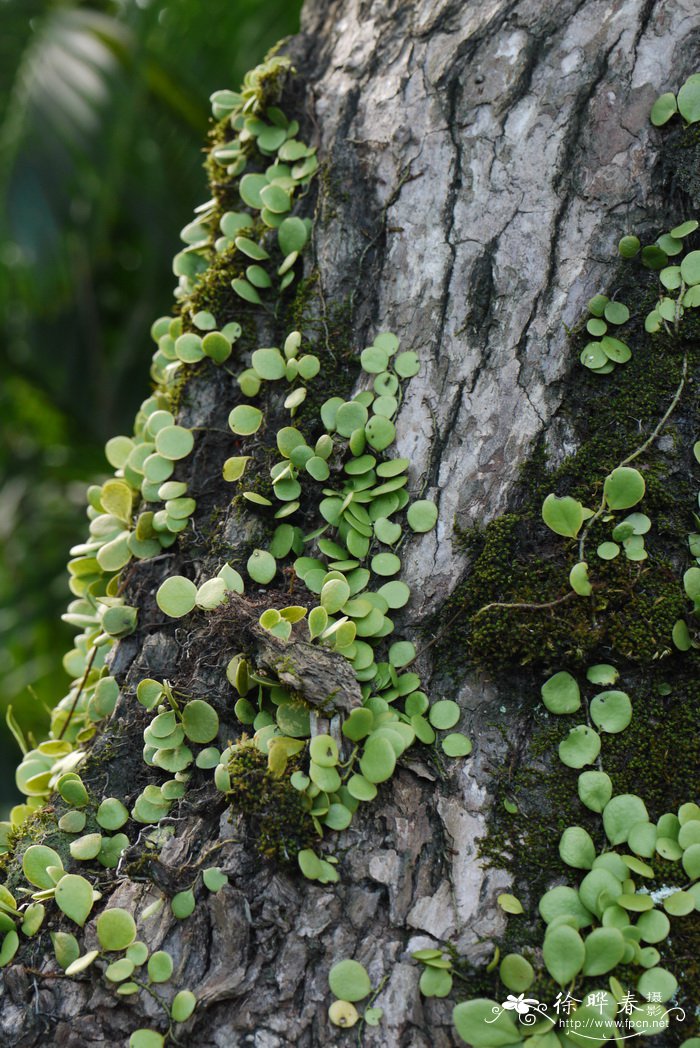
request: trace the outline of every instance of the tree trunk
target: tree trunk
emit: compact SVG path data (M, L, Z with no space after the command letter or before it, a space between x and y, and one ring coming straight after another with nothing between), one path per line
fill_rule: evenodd
M153 899L188 887L204 854L213 850L230 883L218 893L204 896L191 918L179 923L165 910L138 934L154 949L165 946L176 959L174 986L192 988L200 1003L177 1043L225 1048L350 1044L353 1036L328 1024L328 970L340 958L353 957L367 966L383 1015L379 1027L362 1026L361 1044L380 1047L442 1048L460 1043L451 1020L452 1005L464 997L503 995L494 975L483 974L497 940L516 949L512 922L496 903L499 892L514 891L526 907L522 941L533 943L538 893L562 876L556 845L565 822L542 787L552 762L532 745L545 727L537 711L542 673L577 661L564 643L536 654L478 653L465 625L478 606L459 603L483 544L462 535L524 505L544 475L521 472L536 451L556 468L582 445L581 412L594 436L601 377L584 377L566 330L579 324L589 298L619 279L612 259L619 236L642 227L653 234L689 216L684 186L661 164L661 135L649 125L649 109L660 92L677 88L693 70L700 14L691 0L507 2L307 0L301 33L284 47L298 70L285 108L318 143L321 173L316 181L315 222L303 326L329 372L339 351L362 349L378 331L392 331L420 357L421 372L409 382L397 421L397 454L409 458L411 496L435 499L439 507L438 527L404 545L402 576L412 583L412 601L396 620L402 634L416 642L424 691L459 703L474 752L466 760L441 759L419 745L411 749L393 778L333 842L341 881L322 887L255 853L244 819L233 817L207 774L201 772L169 822L176 832L155 858L137 833L115 876L103 872L100 887L107 902L136 912ZM225 664L250 642L239 605L177 624L158 615L153 594L164 577L179 571L205 578L223 555L232 560L255 532L254 515L243 518L219 472L232 440L217 435L238 395L224 373L211 368L192 377L183 397L181 424L206 428L187 468L198 503L195 540L162 563L140 565L127 595L140 609L140 629L120 643L111 668L123 689L115 715L92 746L85 783L109 780L109 792L132 799L149 777L140 759L145 712L132 697L143 676L162 678L215 704L230 738L239 734ZM79 980L46 977L55 969L45 935L22 950L5 972L0 1028L8 1045L123 1045L137 1026L159 1027L160 1013L147 994L121 999L91 969ZM465 976L446 1001L421 997L412 949L451 942ZM530 822L546 829L537 886L524 878ZM284 334L269 321L259 322L260 345L280 345ZM607 638L597 650L597 662L628 656ZM503 801L516 799L518 827L503 829ZM556 560L561 543L550 535L538 555ZM554 631L565 612L548 611L544 632ZM491 600L518 600L512 589L495 587Z

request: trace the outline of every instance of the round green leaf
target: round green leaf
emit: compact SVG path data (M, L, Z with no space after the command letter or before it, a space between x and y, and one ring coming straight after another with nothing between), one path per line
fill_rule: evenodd
M622 794L611 799L605 807L603 813L603 823L606 834L613 845L625 842L628 838L630 830L637 822L649 822L647 809L643 801L638 796L627 794Z
M568 495L560 498L552 493L545 498L542 508L542 516L546 525L557 534L567 537L576 537L584 519L582 504Z
M587 332L596 338L598 338L607 332L607 325L605 321L599 318L592 317L594 318L589 319L586 325ZM582 363L587 366L590 366L590 353L588 359L582 359Z
M197 1004L197 1000L194 994L188 990L181 990L175 996L172 1001L170 1011L172 1020L177 1023L185 1022L192 1014Z
M563 861L569 866L580 869L591 869L596 856L595 844L589 834L583 827L573 826L567 828L562 835L559 845L559 854Z
M631 351L625 343L618 339L611 336L606 335L600 340L600 345L607 359L615 363L626 363L632 356Z
M342 804L338 803L331 803L329 807L328 812L324 820L324 824L333 830L340 831L344 830L350 823L352 819L352 812Z
M652 107L650 118L653 125L657 127L663 126L676 113L678 108L675 94L671 92L666 92L656 99Z
M434 728L441 730L445 730L454 727L460 719L461 711L457 703L451 700L439 700L430 707L429 715L429 719Z
M203 871L203 881L208 890L213 893L216 893L229 883L229 879L227 875L221 871L219 867L212 867Z
M389 609L399 609L405 606L410 597L410 589L406 583L398 580L394 580L384 584L378 591L379 595L386 601Z
M336 415L336 429L339 434L344 437L350 437L355 430L363 427L367 421L368 415L367 408L356 400L343 403L338 407Z
M394 424L391 420L379 415L374 415L367 423L365 427L365 433L367 441L374 450L383 451L392 444L395 439L396 433Z
M700 121L700 83L697 76L690 76L680 89L677 96L677 101L678 109L682 117L690 124Z
M570 730L568 735L559 745L559 756L563 763L569 767L578 769L588 764L592 764L598 756L601 746L600 736L592 729L586 725L580 725Z
M662 248L655 244L653 245L648 245L642 248L641 257L642 264L647 268L656 271L663 269L668 263L668 255Z
M80 955L80 948L76 938L72 934L63 932L52 932L50 933L55 956L58 964L65 971L69 965L78 959Z
M160 609L168 616L178 618L187 614L193 610L196 602L197 588L193 582L182 576L171 576L162 583L156 594L156 601Z
M152 982L158 983L167 981L171 977L173 970L173 960L171 955L165 951L160 950L153 953L149 959L147 967L149 978Z
M379 553L372 557L371 564L372 571L376 574L385 577L397 574L401 569L401 562L399 557L392 553Z
M309 747L310 758L318 765L322 767L329 768L334 767L338 762L339 756L337 743L330 735L322 734L314 737L311 741Z
M565 916L574 920L576 927L581 928L585 927L591 923L592 919L591 913L583 904L577 891L567 886L560 885L548 891L541 897L538 908L543 919L549 926L556 918Z
M682 862L683 868L690 879L695 880L700 878L700 844L693 844L683 851Z
M263 414L259 409L253 406L245 404L241 404L236 406L229 415L229 426L233 432L239 435L248 436L254 434L261 426L263 419Z
M612 796L612 782L610 778L605 772L595 771L587 771L580 774L578 780L578 795L583 804L591 810L597 812L602 812Z
M625 940L620 930L612 927L594 929L587 937L585 941L585 958L583 970L583 974L587 976L594 976L604 974L612 970L623 958L625 951Z
M215 610L226 599L227 589L224 578L216 577L206 581L198 588L196 598L196 606L202 610L207 611Z
M609 508L613 510L626 509L635 505L644 497L645 489L645 483L643 477L636 469L629 467L618 467L607 476L604 483L604 497Z
M399 354L393 359L393 365L396 372L401 378L409 378L417 374L420 369L420 364L416 353L411 351L407 351Z
M136 967L143 965L147 959L148 955L148 948L144 942L136 941L126 949L126 956L133 964Z
M599 341L593 341L586 344L580 355L580 361L582 365L596 371L602 368L608 363L608 359ZM603 324L603 326L607 331L607 325Z
M239 191L241 198L245 204L258 210L262 209L263 203L261 196L261 191L269 184L266 176L262 174L258 174L250 173L243 176L240 181L239 186Z
M617 733L624 730L631 723L632 713L632 706L628 695L624 691L603 691L595 696L590 705L590 714L595 725L602 731L609 733Z
M45 915L45 908L43 904L39 902L35 902L29 904L25 909L21 926L21 929L24 934L30 937L36 934L43 923ZM12 926L9 931L14 930Z
M419 982L419 987L420 991L424 996L441 998L448 996L452 988L453 978L449 970L426 966L423 970Z
M574 677L566 671L560 671L552 676L542 685L541 694L544 705L550 712L560 715L576 712L580 707L580 689Z
M700 843L700 819L690 819L682 824L679 830L677 839L681 848L685 849L694 844Z
M392 522L387 518L381 517L375 521L373 526L375 535L382 543L389 545L395 544L401 537L402 533L402 529L400 524Z
M86 821L86 813L75 810L70 810L61 817L58 822L59 829L68 833L79 833L84 829Z
M390 357L394 355L399 346L399 339L393 332L381 332L376 335L374 339L374 346L384 350Z
M353 774L348 781L347 786L350 795L360 801L367 802L374 800L377 795L377 790L375 785L361 775Z
M346 1001L355 1002L364 998L371 993L371 983L366 969L357 961L346 959L335 964L331 969L328 976L329 987L336 998Z
M665 1002L671 999L675 994L678 988L678 983L674 975L661 967L653 967L645 972L637 982L637 990L644 998Z
M135 966L128 958L124 957L110 964L105 971L105 977L112 982L122 982L133 974Z
M687 285L695 285L700 284L700 251L697 250L687 253L681 262L681 274L684 281Z
M663 903L665 911L673 916L684 916L692 912L696 909L696 899L692 892L688 891L678 891L666 898Z
M635 257L639 252L641 245L639 239L633 235L627 235L620 240L618 246L618 250L621 257L629 259Z
M283 378L285 374L285 361L278 348L271 347L258 349L253 352L251 358L252 365L257 374L263 379L267 381L273 381Z
M278 449L285 458L290 458L295 449L301 447L306 447L306 442L302 433L294 427L283 427L278 431L276 439Z
M442 739L441 744L443 751L447 756L455 758L469 755L472 750L472 744L469 738L461 733L451 733Z
M125 949L136 939L136 926L133 918L129 912L120 908L107 908L98 918L96 924L96 933L101 946L106 951L117 951Z
M428 532L435 526L438 516L438 508L434 502L427 500L420 500L413 503L407 510L407 522L414 532L421 533Z
M605 319L610 323L617 325L622 325L628 321L630 315L628 307L621 302L610 301L606 306L604 312Z
M350 587L344 579L338 579L334 578L325 583L321 589L320 598L321 607L326 611L328 615L332 615L339 611L348 600L350 596Z
M29 883L41 889L54 888L55 881L47 874L47 867L51 866L62 867L62 861L58 853L45 845L30 845L26 850L22 858L22 866L25 877Z
M389 649L388 658L390 665L396 668L401 668L409 664L416 656L416 651L415 646L412 642L406 641L400 641L392 644Z
M461 734L461 732L454 732L450 735L446 735L440 744L446 757L468 757L472 750L472 740Z
M495 1001L483 998L476 998L458 1004L453 1008L452 1018L457 1031L462 1040L472 1048L502 1048L519 1045L522 1041L522 1035L508 1013Z
M658 910L653 909L642 913L637 920L636 926L641 936L642 941L653 944L658 943L666 939L670 931L670 923L668 917L663 913Z
M259 193L262 203L266 209L274 214L283 214L290 210L290 191L274 184L270 184L262 188Z
M219 332L213 331L205 335L202 341L202 348L205 354L217 364L222 364L230 357L232 350L231 341Z
M130 1035L129 1044L129 1048L162 1048L165 1044L165 1037L155 1031L144 1028L139 1028Z
M321 482L329 478L330 471L326 461L320 457L314 455L309 458L305 464L306 471L316 480Z
M284 219L278 229L278 240L281 252L285 257L294 252L299 252L303 250L308 238L308 233L306 225L303 220L296 217L289 217Z
M387 738L379 735L371 735L365 744L360 763L361 772L365 779L372 783L380 783L389 779L393 773L396 762L396 757L394 749Z
M215 709L206 701L199 699L195 699L188 702L182 710L182 726L187 737L190 741L201 744L210 742L218 735L219 725L219 718Z
M517 915L521 914L524 912L522 904L518 898L509 893L500 893L497 898L497 902L503 911L510 914Z
M499 969L499 975L506 988L516 993L520 993L528 989L534 980L534 971L531 964L522 955L511 953L503 957Z
M609 664L596 664L588 668L586 674L587 680L591 683L598 685L610 685L615 683L619 677L619 671L613 666Z
M94 899L92 886L89 881L79 875L67 874L58 881L55 891L55 901L64 914L80 926L83 926L92 909Z
M311 849L304 849L298 852L297 860L302 874L309 879L316 880L322 875L322 865L321 861Z
M189 455L194 445L194 437L190 430L180 426L172 425L159 430L156 436L156 451L165 458L171 460L181 460Z
M90 833L74 840L70 842L69 850L72 857L79 861L88 861L97 857L101 849L102 843L102 837L100 833Z
M81 779L76 773L67 773L60 778L57 784L58 791L65 801L78 807L83 807L89 802L89 796Z
M251 578L256 582L264 585L269 583L275 576L277 569L276 561L270 553L264 550L255 549L247 560L247 571Z
M193 891L190 889L176 893L171 900L171 909L174 916L178 919L183 920L190 916L194 912L195 906L195 899Z
M567 924L562 923L547 931L543 945L543 959L548 972L555 981L562 986L570 982L582 969L585 958L585 948L583 940L576 929Z
M370 374L379 374L385 372L388 365L389 357L388 353L380 347L374 345L364 349L361 354L361 365L364 371Z

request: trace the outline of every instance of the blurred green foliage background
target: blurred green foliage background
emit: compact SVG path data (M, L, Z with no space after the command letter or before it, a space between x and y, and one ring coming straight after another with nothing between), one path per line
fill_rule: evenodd
M41 735L49 721L45 711L65 693L69 681L60 664L73 632L59 620L70 597L64 572L69 548L84 536L84 488L106 469L101 447L110 436L131 429L134 412L147 392L151 320L170 310L175 281L169 263L179 245L178 232L206 196L201 150L209 123L208 97L216 88L237 87L242 77L279 38L297 31L301 0L107 0L81 3L56 0L0 0L0 714L0 805L13 801L18 748L4 726L4 712L10 703L24 728Z

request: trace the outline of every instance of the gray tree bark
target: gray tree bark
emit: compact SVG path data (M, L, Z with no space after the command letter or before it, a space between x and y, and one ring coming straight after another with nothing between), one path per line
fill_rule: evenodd
M409 383L397 425L399 454L411 459L410 490L438 501L438 529L410 541L403 562L414 595L400 628L419 639L469 566L453 529L487 521L505 510L535 439L544 433L554 460L571 451L571 434L555 420L572 359L565 332L609 277L614 243L639 218L665 220L666 200L655 179L656 145L648 114L655 97L691 73L700 29L700 12L693 0L482 0L307 0L301 34L287 45L299 74L294 98L317 142L326 173L318 181L312 267L318 274L317 328L321 333L336 307L349 304L356 348L375 330L392 330L421 357L421 373ZM202 854L213 848L231 884L202 901L188 922L176 922L165 909L146 934L150 948L166 947L176 958L175 986L192 988L201 1002L180 1041L201 1048L343 1045L354 1037L328 1025L327 970L341 956L365 963L385 1014L379 1027L361 1032L364 1046L442 1048L460 1043L449 1018L453 1002L421 999L411 950L447 939L474 965L487 960L506 920L495 901L511 878L479 862L476 841L486 833L497 770L509 752L501 727L519 753L527 752L526 729L501 686L475 671L449 676L428 649L418 663L427 690L458 701L475 748L471 759L450 764L443 778L418 748L338 841L341 883L323 888L258 857L210 782L203 779L174 812L175 836L155 858L134 862L145 850L137 841L113 878L107 871L101 887L109 904L139 910L162 890L187 888ZM38 947L5 970L0 1012L2 1039L11 1045L122 1045L132 1030L159 1018L148 996L122 1001L90 972L80 982L46 977L53 968ZM129 697L142 675L165 676L185 687L192 683L222 711L232 703L223 670L245 628L234 611L186 636L170 622L150 627L147 609L139 633L121 643L113 668ZM91 774L138 784L143 712L126 696L92 750ZM192 382L183 406L183 425L222 426L234 400L231 388L214 369ZM222 481L211 501L223 524L217 538L236 549L239 526ZM202 441L191 466L216 487L223 446ZM163 576L177 571L177 560L141 579L142 606L154 610L153 594ZM193 556L206 566L206 547Z

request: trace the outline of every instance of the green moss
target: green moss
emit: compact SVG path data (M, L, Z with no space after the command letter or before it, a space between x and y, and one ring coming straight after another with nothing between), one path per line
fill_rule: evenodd
M550 665L555 662L581 664L592 658L595 649L606 645L614 654L644 662L656 659L672 648L671 633L675 620L684 614L686 603L677 574L668 562L651 560L638 565L621 557L605 563L594 556L589 558L591 578L596 588L592 598L574 596L568 584L568 573L577 559L577 551L554 551L549 558L529 550L533 525L532 517L509 514L491 523L482 533L474 532L465 538L473 558L470 574L448 602L446 616L458 615L443 648L456 645L470 661L482 666L504 668L511 664ZM493 603L533 605L524 607L484 609ZM592 533L592 550L605 535Z
M311 818L302 805L301 794L290 785L288 774L276 779L269 773L266 756L260 752L250 740L242 739L236 747L228 766L232 786L228 795L233 813L245 815L251 830L257 851L266 858L283 863L293 863L299 851L314 845L318 839ZM291 773L295 768L291 761L287 770Z
M478 843L480 859L487 866L505 869L515 877L515 892L524 904L525 915L509 918L504 936L497 941L502 955L509 952L525 952L541 945L543 925L537 914L538 898L555 883L578 884L583 875L560 861L557 850L560 835L568 825L583 825L592 836L599 852L608 847L599 816L587 810L577 799L577 772L560 764L556 757L558 743L581 716L549 718L537 699L541 677L533 677L503 682L512 687L512 693L535 696L527 722L528 744L526 757L514 746L501 763L502 771L497 780L487 833ZM661 662L650 671L633 671L621 682L633 698L633 721L623 733L603 737L603 766L613 780L615 793L632 792L643 798L653 820L690 799L697 772L697 739L700 732L700 691L696 656ZM687 1022L671 1026L664 1044L676 1045L697 1031L694 994L700 975L700 913L672 919L672 934L659 947L662 966L675 973L679 982L679 1005L686 1010ZM656 857L646 860L655 871L654 886L683 882L679 864ZM527 994L552 1003L559 989L542 969ZM489 976L465 968L471 996L482 991ZM618 967L615 976L633 988L641 973L639 966ZM580 999L601 980L578 978L573 994ZM488 995L500 1000L503 987L495 972ZM515 799L520 810L512 816L502 807L504 798ZM657 689L659 682L671 682L672 693L662 698ZM584 686L584 693L589 699L595 690Z
M352 307L349 300L331 304L325 302L318 272L314 270L309 276L301 280L284 313L284 330L300 330L304 338L302 352L314 353L321 361L321 372L307 385L307 396L295 415L294 424L305 432L307 440L319 436L323 430L319 420L320 406L331 396L350 397L360 370L354 343L356 338L354 333Z
M193 314L201 310L206 310L212 313L221 327L233 319L240 321L240 311L241 301L231 287L231 280L244 274L240 252L233 246L222 252L214 253L210 265L202 275L192 296L186 303L186 310L188 322L190 312Z
M541 520L541 505L548 492L574 496L592 508L599 504L605 475L642 443L664 414L680 381L684 348L689 354L689 378L680 404L663 433L682 445L689 465L699 398L693 380L700 363L700 341L669 345L668 339L651 338L638 330L634 360L603 380L575 366L570 382L577 382L577 398L565 399L566 422L579 439L579 449L555 468L549 468L546 445L540 441L522 472L520 484L513 501L516 511L458 537L469 556L469 567L439 618L455 621L442 637L441 652L455 664L466 661L494 669L516 664L582 663L602 644L615 654L645 662L656 659L672 648L671 629L686 607L677 570L670 565L686 554L686 534L693 529L692 511L698 482L689 468L679 469L670 454L653 445L634 463L644 472L648 491L640 508L650 516L653 528L647 539L650 560L636 565L621 557L605 563L594 555L598 543L610 538L611 524L601 519L592 527L585 550L595 594L590 599L572 598L567 574L578 559L578 544L552 535ZM545 608L482 609L492 603L553 604ZM645 277L638 298L648 297ZM619 297L627 302L633 293L622 290Z
M58 830L57 822L60 812L48 806L36 810L17 828L9 834L9 850L2 858L3 883L11 892L20 887L24 888L27 884L22 871L22 856L31 845L40 843L54 849L60 856L65 866L70 867L73 861L70 856L69 845L72 837ZM57 800L59 808L64 806Z

